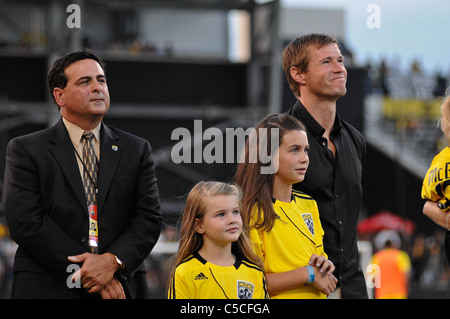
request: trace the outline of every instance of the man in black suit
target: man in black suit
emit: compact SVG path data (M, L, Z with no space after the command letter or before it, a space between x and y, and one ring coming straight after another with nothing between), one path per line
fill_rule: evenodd
M104 124L102 120L109 108L110 102L103 61L90 51L78 51L69 53L55 61L48 74L50 92L61 113L62 119L53 127L11 140L7 149L3 199L6 217L11 236L19 244L14 263L13 298L147 298L147 288L143 263L158 239L161 227L160 203L151 148L148 141ZM84 184L87 175L94 182L96 197L98 241L92 244L89 230L93 222L90 218ZM88 174L83 151L85 142L83 132L93 132L92 150L95 150L96 178ZM73 276L81 281L73 283L71 277L74 263L81 267Z

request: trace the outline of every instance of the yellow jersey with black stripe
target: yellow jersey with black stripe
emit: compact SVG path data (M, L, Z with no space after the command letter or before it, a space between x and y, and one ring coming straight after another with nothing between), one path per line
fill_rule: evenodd
M269 231L265 231L261 229L252 228L250 232L250 237L255 253L263 260L266 273L278 273L285 272L308 265L309 260L312 254L327 256L324 251L323 242L324 231L320 222L318 208L316 201L310 196L298 191L293 191L292 196L292 201L289 203L273 200L273 205L276 215L276 219L273 228ZM303 286L271 296L272 299L309 299L326 298L326 296L309 284L308 286ZM255 210L252 214L256 214Z
M424 178L422 186L422 190L421 194L422 198L427 199L433 201L438 201L444 203L448 200L450 200L450 180L450 147L445 147L440 153L435 156Z
M218 266L207 261L197 252L187 258L177 266L170 283L168 294L168 299L264 299L269 298L266 287L265 279L263 271L255 265L237 256L234 265L228 267Z

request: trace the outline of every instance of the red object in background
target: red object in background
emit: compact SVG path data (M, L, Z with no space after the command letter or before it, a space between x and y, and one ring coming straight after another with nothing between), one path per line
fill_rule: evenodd
M397 215L387 211L382 211L374 215L364 219L358 222L357 226L357 230L359 234L365 234L376 233L383 230L394 230L398 232L403 233L412 234L415 228L415 224L411 220L405 219Z

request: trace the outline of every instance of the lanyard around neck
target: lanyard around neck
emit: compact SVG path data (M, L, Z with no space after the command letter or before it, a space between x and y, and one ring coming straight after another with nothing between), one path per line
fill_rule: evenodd
M89 177L89 178L94 186L97 191L98 189L97 184L94 180L89 171L85 163L79 154L77 150L73 144L72 145L74 150L78 158L81 162L85 171ZM97 167L97 173L98 171L98 163L96 155L95 157L94 155L95 159L95 164ZM85 143L89 142L86 139Z

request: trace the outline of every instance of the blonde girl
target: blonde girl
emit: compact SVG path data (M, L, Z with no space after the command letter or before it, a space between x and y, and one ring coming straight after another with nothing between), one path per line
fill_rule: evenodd
M266 289L262 262L253 252L248 236L248 230L244 225L240 214L241 194L237 186L219 182L199 182L189 193L183 214L180 235L180 246L175 261L176 266L172 274L169 286L168 299L259 299L268 297Z
M255 252L264 262L268 290L271 298L324 298L335 289L337 280L332 274L335 268L332 262L327 259L322 243L324 232L320 222L317 204L311 197L303 193L292 190L292 184L303 181L309 162L308 153L309 145L304 126L295 118L286 114L268 115L255 127L255 133L247 141L244 154L245 158L240 161L235 178L243 193L243 217L251 226L250 235ZM259 153L261 149L272 150L275 171L267 174L261 174L262 161L254 161L248 160ZM260 132L267 132L267 137L261 136ZM279 138L272 138L275 133ZM274 141L277 145L272 145Z
M439 226L447 229L445 244L445 248L447 257L450 261L450 189L450 182L450 148L447 146L438 154L434 158L423 180L421 196L427 200L423 209L423 213ZM441 106L441 111L440 126L449 144L450 140L450 87L446 92L446 97Z

